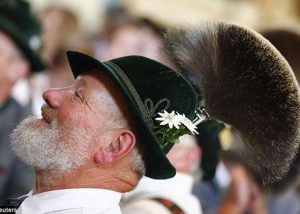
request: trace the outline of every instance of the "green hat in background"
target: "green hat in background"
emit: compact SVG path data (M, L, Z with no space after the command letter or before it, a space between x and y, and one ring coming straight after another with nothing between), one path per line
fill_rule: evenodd
M107 73L114 79L117 85L124 95L136 119L144 148L144 159L146 166L146 176L155 179L164 179L173 177L177 172L166 157L166 153L171 149L174 143L166 142L162 147L159 143L155 129L159 125L155 119L158 113L164 110L169 112L174 111L184 115L192 121L196 116L196 111L199 106L198 96L192 85L181 74L162 64L153 60L140 56L128 56L114 59L104 62L100 62L92 57L78 52L70 51L66 53L75 78L85 72L96 69Z
M0 30L4 32L13 39L24 55L30 63L31 67L31 71L35 71L35 72L44 70L45 68L44 64L38 54L41 47L41 41L40 37L41 29L39 24L36 20L31 13L29 5L27 2L20 0L2 0L0 3Z

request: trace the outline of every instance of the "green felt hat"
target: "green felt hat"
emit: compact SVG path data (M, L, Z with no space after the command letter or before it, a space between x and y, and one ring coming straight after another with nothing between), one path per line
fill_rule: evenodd
M4 32L13 39L22 52L31 64L31 71L40 71L45 69L44 64L38 55L38 52L41 46L40 34L41 30L40 25L32 15L30 11L30 8L27 2L20 0L3 0L3 2L0 2L0 30Z
M139 129L145 149L144 159L146 164L146 176L155 179L166 179L174 176L176 172L174 168L166 157L166 153L170 150L173 144L168 142L163 148L159 145L157 137L153 129L159 124L154 120L158 112L165 110L169 112L174 111L184 115L191 120L195 118L195 112L199 106L198 98L197 94L191 84L181 74L162 64L153 60L140 56L128 56L114 59L105 62L101 62L88 55L81 53L68 50L67 54L68 60L75 78L81 74L88 71L99 68L102 72L107 72L115 81L127 100L139 125Z

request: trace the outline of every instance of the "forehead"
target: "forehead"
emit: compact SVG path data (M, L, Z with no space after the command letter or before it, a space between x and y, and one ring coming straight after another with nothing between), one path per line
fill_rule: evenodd
M117 85L110 75L105 72L106 71L96 70L92 70L94 71L89 71L79 75L75 82L75 88L85 88L85 90L87 90L89 94L93 94L97 95L102 97L100 98L106 97L106 100L110 100L110 103L116 104L117 103L124 99L123 95L117 86Z
M128 114L128 105L126 100L123 94L111 76L104 71L98 70L86 72L78 77L75 82L75 88L84 88L83 93L91 107L97 110L101 117L112 118L123 118L124 115ZM111 119L109 121L113 123Z
M78 76L75 81L75 85L78 85L92 89L94 88L96 89L100 87L100 88L110 84L112 80L110 78L105 72L98 70L91 70L93 71L88 71Z
M17 47L15 45L14 41L6 34L2 31L0 29L0 46L2 49L6 48L13 49L17 49Z

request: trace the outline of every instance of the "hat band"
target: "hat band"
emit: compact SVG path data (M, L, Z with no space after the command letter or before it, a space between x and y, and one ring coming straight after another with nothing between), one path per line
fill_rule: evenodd
M122 80L126 87L129 91L137 106L143 119L148 127L149 127L152 132L154 128L154 123L152 119L151 115L148 109L146 108L145 107L143 102L141 98L133 85L123 70L115 64L109 61L108 60L105 64L112 68L118 75Z

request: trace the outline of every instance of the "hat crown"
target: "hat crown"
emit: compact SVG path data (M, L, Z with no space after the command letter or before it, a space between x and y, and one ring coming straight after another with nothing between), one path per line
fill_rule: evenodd
M12 38L18 47L23 53L30 63L32 71L40 71L45 69L45 66L38 53L41 47L41 41L40 37L41 29L39 22L35 18L31 12L28 2L21 0L2 0L0 3L0 30L6 33L10 37Z
M32 14L28 3L24 1L20 0L8 0L1 3L0 4L0 19L5 19L12 25L19 30L22 31L22 34L27 37L28 41L31 37L39 35L41 32L41 28L39 24L35 19L35 18Z

